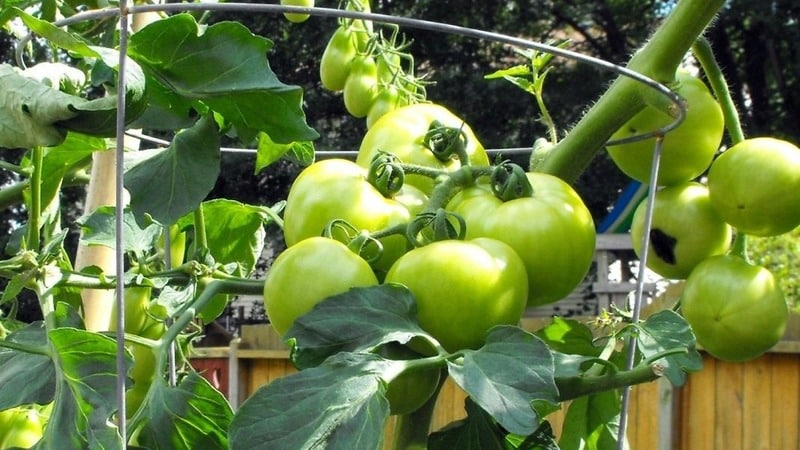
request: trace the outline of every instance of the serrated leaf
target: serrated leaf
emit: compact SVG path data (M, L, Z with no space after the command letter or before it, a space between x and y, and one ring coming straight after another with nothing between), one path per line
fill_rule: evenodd
M403 362L384 360L375 355L344 353L332 357L322 365L278 379L258 390L244 402L236 413L229 429L230 445L231 450L314 449L323 448L357 450L373 450L381 447L385 425L389 415L389 405L384 395L386 386L382 378L391 377L387 373L396 373Z
M82 317L78 311L68 303L61 301L57 302L55 314L57 327L67 327L82 330L86 328Z
M100 245L112 248L116 248L116 208L112 206L101 206L87 216L77 220L84 232L80 241L85 245ZM127 208L123 213L123 251L142 254L154 246L162 232L162 227L156 223L152 223L144 228L139 225L131 211Z
M531 69L529 65L518 65L509 68L503 69L498 70L490 74L484 76L485 79L494 79L510 77L517 76L529 76L531 73Z
M485 345L477 350L465 352L462 365L448 360L448 365L451 377L476 403L493 417L506 429L514 434L527 435L533 432L538 425L539 419L531 404L536 400L543 400L554 404L558 402L558 391L554 378L554 361L549 349L542 341L532 334L514 326L496 326L489 331Z
M287 333L286 338L295 340L292 355L293 362L299 369L317 366L328 357L342 351L350 352L369 351L384 343L395 341L405 343L415 336L431 337L421 329L416 321L416 304L409 290L401 285L388 284L369 287L354 288L345 293L330 297L317 304L310 312L297 319Z
M48 21L39 19L17 8L13 8L16 14L20 17L27 27L57 46L86 57L97 57L100 55L90 47L87 42L73 34L66 31L54 25Z
M303 93L301 87L282 84L270 68L266 56L273 43L267 39L254 35L244 26L235 22L222 22L201 29L190 14L179 14L150 24L130 37L129 52L163 88L161 102L181 104L187 99L201 102L222 115L235 126L237 132L244 142L251 142L259 132L267 133L276 143L313 140L319 135L307 125L302 107Z
M619 392L615 390L610 390L574 399L570 404L566 414L559 445L565 449L602 450L613 449L617 448L621 402ZM627 444L622 448L627 449Z
M452 423L440 430L429 435L428 442L428 450L508 450L514 448L505 439L505 434L497 425L490 415L483 410L468 397L465 402L466 418Z
M284 157L286 157L302 165L307 166L314 162L315 152L313 143L309 141L299 142L294 142L287 144L274 143L266 133L259 133L258 138L257 154L255 170L256 174L265 168Z
M50 357L45 354L29 353L0 346L0 402L0 411L20 405L33 403L44 404L51 402L55 394L55 367ZM43 322L34 322L8 335L6 340L10 342L39 348L44 351L47 345L47 335Z
M57 373L57 384L55 401L45 433L36 449L80 449L89 448L122 449L124 445L112 418L117 410L116 391L117 383L116 364L117 348L116 341L101 334L70 328L60 328L50 331L49 338ZM125 360L126 372L133 362L127 353Z
M127 170L124 177L124 186L130 193L130 205L136 217L143 217L148 213L157 221L165 225L174 224L180 217L197 208L215 185L220 169L220 135L212 118L204 116L191 128L179 132L167 149L144 160Z
M224 396L210 385L207 380L195 372L190 372L177 386L171 387L162 381L157 381L153 384L143 414L146 420L136 431L138 444L152 450L193 449L219 449L228 448L227 430L233 417L233 412Z
M648 358L666 350L677 349L685 349L686 353L670 355L658 361L664 368L664 373L673 385L680 386L685 383L687 376L686 372L698 371L702 369L702 358L696 349L696 339L689 325L682 316L670 310L662 310L649 317L641 324L637 342L639 348L644 358Z

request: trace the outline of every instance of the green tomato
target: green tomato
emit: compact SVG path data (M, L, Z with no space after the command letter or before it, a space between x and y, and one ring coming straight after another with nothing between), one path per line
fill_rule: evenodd
M384 115L399 108L401 104L401 96L399 91L395 86L389 85L380 87L372 105L369 110L366 121L367 128L371 128L378 119Z
M330 39L324 51L320 61L320 79L324 87L332 91L340 91L344 89L345 83L350 72L351 65L357 54L356 34L351 27L339 26Z
M150 309L152 289L149 287L131 287L125 289L124 296L125 308L124 315L126 332L151 339L159 339L163 334L166 328L163 321L157 319L150 313ZM116 320L112 320L111 331L116 331ZM116 301L113 308L113 317L116 317Z
M279 4L287 6L314 7L314 0L281 0ZM301 23L306 21L310 16L309 14L297 13L283 13L286 19L293 23Z
M489 160L487 154L470 127L460 118L441 105L426 103L418 103L398 108L384 115L369 128L361 143L356 162L363 167L368 167L377 153L382 151L394 154L404 163L451 171L461 168L461 161L453 158L446 161L439 160L424 144L424 139L432 123L437 121L448 127L461 127L466 137L466 152L472 165L481 166L489 166ZM432 191L433 180L422 175L408 174L405 183L413 185L428 194Z
M650 250L647 257L646 266L663 277L674 279L685 279L698 264L710 256L725 254L730 248L732 233L731 227L723 221L713 208L709 199L708 187L695 182L688 182L682 184L666 187L656 192L653 207L651 230L649 236ZM631 226L631 238L635 252L640 258L647 204L645 199L635 210Z
M156 355L152 348L144 345L128 342L125 347L131 352L134 362L128 374L134 384L126 390L126 417L132 417L140 407L144 401L147 393L157 374L156 369Z
M383 52L377 56L377 68L379 81L388 85L395 83L399 75L402 71L401 57L398 53L386 51L388 52Z
M377 285L378 281L369 264L339 241L322 237L311 237L289 247L278 256L268 270L264 286L264 303L268 318L276 332L281 336L285 335L296 319L310 311L318 303L328 297L344 293L354 287L363 287Z
M0 449L21 448L29 448L33 446L40 440L43 435L43 429L44 425L39 413L35 408L25 407L17 407L6 411L10 413L5 424L6 427L4 436L0 442Z
M788 309L784 296L771 272L762 267L750 264L738 256L722 255L711 257L700 263L686 280L680 302L683 315L694 331L698 344L716 358L729 361L745 361L759 356L775 345L783 336L788 318Z
M375 59L370 55L357 55L351 63L350 71L345 82L343 93L344 104L347 111L353 116L357 118L361 118L366 117L371 107L378 92L378 84L377 65Z
M343 219L358 229L373 232L405 223L421 211L425 204L425 196L418 190L411 186L404 186L400 192L391 198L386 198L366 180L366 170L351 161L340 159L330 159L317 162L304 169L291 186L286 202L284 213L284 238L289 247L305 239L314 236L320 236L327 225L334 219ZM381 239L383 253L381 257L374 265L377 271L385 271L401 255L407 251L407 239L402 235L391 235Z
M708 185L712 205L724 220L741 232L759 236L774 236L790 231L800 225L800 148L786 141L767 137L745 140L733 146L718 157L712 165L708 175Z
M386 397L390 404L390 414L395 415L408 414L418 409L429 400L437 388L440 378L440 370L437 366L432 368L411 372L404 372L390 382L387 387ZM387 359L398 360L409 360L422 358L424 356L405 346L394 341L381 347L380 354Z
M684 121L675 129L667 133L664 138L658 176L658 184L664 186L676 184L692 180L706 171L720 145L724 130L724 121L721 108L704 83L700 80L683 71L679 71L676 76L677 83L676 92L687 101L688 109ZM650 171L655 142L655 137L631 143L611 146L607 148L609 154L621 171L632 178L646 184L650 184ZM655 131L673 122L674 118L654 107L646 107L610 137L613 140Z
M385 282L406 285L416 300L419 325L440 343L445 350L452 352L462 349L476 349L483 345L488 330L497 325L518 323L526 307L528 286L524 263L511 247L500 241L488 238L479 238L468 241L452 240L437 241L410 251L398 259L387 274Z
M461 191L448 204L447 209L459 215L466 221L466 239L477 237L490 237L504 242L513 248L523 260L529 281L527 306L534 307L555 302L569 294L584 278L594 258L596 233L592 216L580 197L566 182L554 176L540 173L528 173L527 177L533 188L533 195L504 202L496 197L488 186L480 184Z

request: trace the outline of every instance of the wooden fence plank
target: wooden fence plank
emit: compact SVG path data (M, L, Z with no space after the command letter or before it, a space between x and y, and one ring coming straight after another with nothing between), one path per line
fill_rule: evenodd
M762 392L764 401L770 401L773 412L768 432L773 449L800 449L800 433L797 428L800 423L800 358L793 354L773 354L770 374L761 382L769 384L770 398L766 399L766 393Z
M716 425L714 429L715 443L715 449L736 450L744 450L743 445L742 423L743 419L743 381L744 365L739 363L720 362L716 363L716 372L717 382L715 387L716 395L716 404L714 408L716 412Z
M775 409L772 405L768 387L766 381L770 379L770 371L772 364L772 355L768 354L741 365L743 370L742 418L742 447L749 450L768 450L780 448L772 445L770 433L772 416Z
M715 401L716 393L716 361L705 357L703 370L690 375L687 382L680 390L680 417L677 425L680 429L680 449L685 450L709 450L714 449L714 431L716 427Z

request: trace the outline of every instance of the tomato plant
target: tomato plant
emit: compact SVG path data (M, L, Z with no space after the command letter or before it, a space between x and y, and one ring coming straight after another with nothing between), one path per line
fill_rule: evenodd
M750 264L738 256L722 255L708 258L696 267L686 281L680 301L682 313L696 334L698 342L704 349L719 359L734 361L744 361L759 356L777 343L783 337L788 315L788 309L782 292L772 274L762 267Z
M800 185L800 149L793 144L784 140L763 137L750 139L738 143L724 152L714 161L708 175L708 181L711 203L720 216L741 232L761 236L772 236L785 233L800 225L800 198L796 194Z
M710 256L725 254L730 248L732 237L732 228L718 216L711 204L707 187L694 182L687 183L666 187L656 192L654 201L652 221L648 236L650 249L646 263L647 267L665 278L684 279L689 276L695 266ZM635 210L631 227L631 237L635 252L641 257L647 202L643 201Z
M280 335L284 335L298 317L309 311L314 305L327 297L344 292L353 287L373 285L379 283L368 263L339 241L323 237L310 237L299 242L282 253L273 263L264 284L264 301L268 316L273 327Z
M323 55L319 72L324 87L341 93L349 112L368 121L355 162L332 159L315 162L313 141L321 134L306 123L304 87L281 83L267 61L276 43L231 20L208 24L191 14L153 15L128 37L115 21L84 27L82 21L114 16L111 8L76 14L74 8L59 0L45 8L3 8L2 21L28 27L71 61L37 68L56 71L44 78L6 64L0 65L0 148L25 149L20 164L3 163L21 182L2 188L2 203L25 215L0 261L0 275L6 282L0 302L11 314L0 319L0 415L27 405L53 404L38 446L68 448L382 448L389 417L395 414L393 450L416 448L558 448L547 415L569 401L562 441L567 448L618 442L612 432L623 412L618 390L664 377L677 386L701 366L693 326L704 347L721 358L742 359L766 350L775 340L786 314L762 271L714 255L693 267L680 311L664 310L636 322L629 311L610 311L594 322L599 327L557 317L534 333L519 326L527 307L558 301L580 283L590 265L596 236L584 203L569 185L623 124L649 114L658 94L635 80L619 77L562 139L557 132L516 184L497 183L510 174L507 164L492 164L476 134L460 115L426 99L428 82L417 75L406 41L365 19L342 18ZM238 295L262 295L270 322L291 348L289 358L298 370L256 389L236 408L184 360L206 322ZM113 146L121 127L159 130L170 140L143 139L160 148L122 152L131 142L118 142L127 201L88 209L78 222L81 246L116 251L113 265L74 267L59 209L63 186L83 183L90 168L99 191L112 192L111 170L101 170L93 154ZM703 173L720 142L721 126L716 102L699 82L679 74L676 88L689 104L686 122L666 135L662 183L684 182ZM231 141L246 148L257 144L256 172L284 157L308 165L293 184L287 198L268 206L210 197L221 171L222 144ZM683 0L630 61L628 68L655 80L668 80L724 2ZM451 380L468 395L466 418L428 436L437 396L444 380ZM725 293L758 329L716 327L728 316L698 312L699 298L715 300L717 283L731 289ZM81 293L122 291L126 326L112 331L87 317L109 318L108 303L85 301ZM279 225L287 244L262 277L255 265L267 249L265 227ZM43 319L26 325L12 316L22 291L35 295ZM660 127L668 114L621 129L622 135ZM369 1L347 0L341 9L370 12ZM632 156L634 167L649 167L648 149ZM176 245L168 261L163 235ZM82 74L66 83L54 83L77 70ZM733 103L715 88L719 102ZM67 22L47 20L60 15L70 16ZM688 153L678 144L697 143Z
M707 170L720 145L724 129L723 113L720 106L701 80L680 70L675 77L675 90L687 103L687 111L683 122L664 137L661 161L658 173L658 184L666 186L692 180ZM654 147L654 137L630 143L608 146L608 153L620 169L631 178L649 184L651 163ZM651 106L640 112L612 135L610 139L619 139L655 131L673 122L674 118L665 112Z

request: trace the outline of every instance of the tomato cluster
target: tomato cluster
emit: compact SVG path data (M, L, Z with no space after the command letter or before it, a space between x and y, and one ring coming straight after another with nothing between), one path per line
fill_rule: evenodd
M265 309L276 332L285 336L296 319L322 300L355 287L390 283L404 285L415 298L418 323L436 342L415 341L380 351L392 359L418 358L438 352L454 352L482 347L489 329L500 324L518 324L526 308L553 302L571 292L587 273L594 255L595 229L591 215L576 192L565 182L550 175L527 173L520 167L505 162L492 166L482 145L466 122L439 104L415 103L389 112L371 127L363 139L356 160L326 159L306 167L292 184L285 207L283 230L287 246L268 270L264 286ZM388 395L393 413L404 413L420 407L437 383L439 374L435 371L405 374L390 383ZM413 396L407 386L427 386Z
M372 23L364 20L342 20L331 37L323 53L319 66L321 84L330 91L341 92L346 110L355 118L366 118L367 127L371 127L381 116L402 106L414 103L425 98L424 88L414 75L411 55L402 51L404 43L399 43L396 28L390 38L384 38L383 34L374 32ZM370 12L369 1L348 1L347 9L365 12Z
M788 142L773 138L753 138L738 142L717 156L724 128L721 109L702 81L680 71L676 77L676 92L687 101L687 113L684 121L664 137L658 177L659 189L655 192L649 234L644 237L647 202L643 201L635 210L631 226L631 236L635 250L641 258L643 242L646 238L650 248L645 263L648 268L665 278L685 280L684 291L680 300L681 310L695 332L699 343L710 353L719 359L739 361L750 359L760 355L778 342L786 326L788 311L783 294L769 270L749 263L746 253L746 235L772 236L788 232L800 225L800 149ZM651 139L607 147L611 157L623 172L644 183L650 183L650 167L655 141ZM654 108L647 108L622 127L612 138L621 138L657 130L674 119ZM701 174L707 174L704 180L696 181Z

